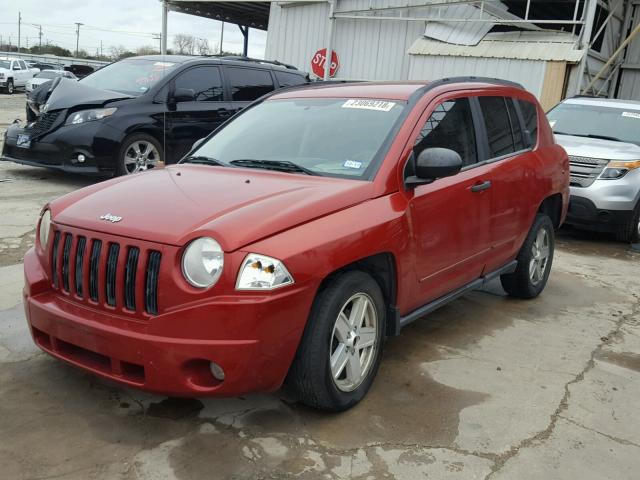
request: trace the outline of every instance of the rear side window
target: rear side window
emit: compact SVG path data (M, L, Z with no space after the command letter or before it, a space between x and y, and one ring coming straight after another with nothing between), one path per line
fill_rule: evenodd
M227 67L227 76L229 80L232 96L232 100L237 101L252 101L274 90L274 85L269 71L246 68Z
M202 66L189 69L178 76L175 82L175 88L182 88L194 90L195 101L223 101L223 91L221 78L219 69L216 67L206 66Z
M304 76L290 73L286 72L274 71L275 75L280 87L285 87L299 85L306 83L306 80Z
M438 105L424 125L416 140L414 149L419 152L426 148L432 148L437 147L450 149L455 151L461 156L464 166L475 164L478 160L474 127L469 99L464 98L444 102Z
M532 103L527 101L522 100L518 100L523 117L524 121L525 128L529 133L531 140L531 146L535 146L537 142L538 125L537 110L536 106Z
M490 158L495 158L515 152L514 147L510 121L506 103L504 97L479 97L479 101L485 124L490 154Z
M23 68L23 70L27 69L26 63L22 60L19 60L19 64L22 70Z
M520 122L517 115L514 103L514 100L510 98L505 98L508 110L512 131L514 147L517 152L525 148L524 136L522 131Z

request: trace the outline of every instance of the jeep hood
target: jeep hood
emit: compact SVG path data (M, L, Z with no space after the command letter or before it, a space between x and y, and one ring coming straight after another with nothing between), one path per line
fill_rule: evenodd
M52 85L53 88L45 105L46 107L45 111L49 111L69 108L79 106L101 106L111 101L132 98L132 96L117 92L99 89L86 85L81 82L65 78L60 76L60 82L55 85L55 79Z
M232 251L269 236L369 199L373 194L373 182L310 176L253 169L189 165L177 165L163 169L115 179L90 186L55 200L50 206L54 223L154 242L180 246L199 236L211 236L219 242L225 251ZM122 219L116 222L101 219L106 213Z
M563 147L569 156L576 156L607 159L610 160L636 160L640 159L640 146L635 144L601 139L555 134L556 142Z

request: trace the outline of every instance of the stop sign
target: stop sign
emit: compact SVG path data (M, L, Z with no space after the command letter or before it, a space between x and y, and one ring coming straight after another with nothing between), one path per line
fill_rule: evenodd
M313 56L311 60L311 67L313 72L316 76L320 78L324 78L325 65L327 54L326 47L317 51ZM330 77L336 76L335 75L339 66L338 57L335 51L336 50L332 50L331 61L329 72Z

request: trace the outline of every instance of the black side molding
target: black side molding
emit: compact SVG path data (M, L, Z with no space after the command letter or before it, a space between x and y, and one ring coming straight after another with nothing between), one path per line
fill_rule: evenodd
M513 260L504 266L477 279L460 288L449 293L423 306L404 316L400 316L396 308L395 311L396 315L388 315L388 322L387 331L388 335L399 335L401 328L409 324L447 304L465 294L482 287L491 281L504 274L513 273L517 267L517 261Z

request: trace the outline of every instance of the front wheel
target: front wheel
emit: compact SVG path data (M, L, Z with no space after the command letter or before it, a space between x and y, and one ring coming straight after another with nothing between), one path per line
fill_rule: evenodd
M163 149L159 142L153 137L147 134L133 134L124 140L120 149L116 173L118 176L123 175L127 175L142 172L150 169L162 167L164 165L163 160Z
M631 243L635 243L640 242L640 200L632 212L630 220L620 226L616 234L618 240L624 242Z
M14 93L14 84L12 79L8 79L6 86L6 93L10 95Z
M538 214L517 257L518 264L515 272L500 277L503 288L510 296L521 298L533 298L538 296L546 286L550 272L553 260L555 244L554 228L551 220L546 214Z
M385 303L380 287L372 277L362 271L349 271L332 278L319 293L315 301L299 348L287 378L287 384L294 392L302 403L320 409L332 411L341 411L352 407L364 397L372 384L380 363L385 330Z

